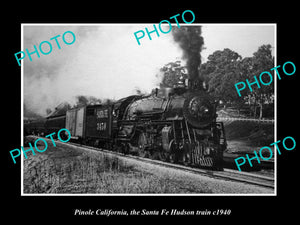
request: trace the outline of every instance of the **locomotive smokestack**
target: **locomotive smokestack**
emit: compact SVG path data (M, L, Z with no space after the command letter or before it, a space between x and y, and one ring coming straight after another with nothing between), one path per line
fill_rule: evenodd
M189 85L188 85L190 90L203 90L203 79L199 75L199 70L201 62L201 57L200 53L202 49L204 42L203 38L201 35L201 26L181 26L180 28L176 27L172 30L173 37L175 42L177 42L183 51L183 57L188 62L186 63L188 72L189 80Z

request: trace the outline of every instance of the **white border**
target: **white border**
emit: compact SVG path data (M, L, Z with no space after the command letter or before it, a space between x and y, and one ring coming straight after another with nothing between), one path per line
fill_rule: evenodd
M216 194L151 194L90 194L86 193L80 194L65 193L51 194L44 193L38 194L31 194L22 192L24 188L23 177L23 154L21 154L21 196L277 196L277 153L278 152L274 151L275 155L274 160L274 193L263 193L255 194L251 193L237 194L232 193L228 194L214 193ZM128 24L110 23L97 23L93 24L79 23L64 24L58 23L38 23L40 24L32 23L21 23L21 51L25 50L24 49L23 37L24 31L24 26L132 26L136 26L151 25L151 23L132 23ZM228 23L224 24L214 23L197 23L193 24L183 24L191 26L197 25L204 26L274 26L274 48L273 52L274 58L274 63L277 67L277 23ZM23 119L24 93L23 95L24 87L24 66L23 68L24 60L21 64L21 146L24 146L23 140L24 124ZM274 135L275 143L277 139L277 81L277 75L275 80L274 99L275 103L274 116L275 121L274 126ZM173 26L178 25L173 23L172 23Z
M274 103L275 101L274 108L275 106L274 113L274 121L275 119L274 128L274 135L275 143L277 140L277 76L275 76L275 71L274 73L274 77L276 77L274 84ZM274 188L275 186L274 193L276 197L277 195L277 157L277 151L275 151L275 147L274 146L274 151L275 155L274 160L275 165L274 166ZM274 65L276 68L277 64L277 24L275 24L274 29Z
M25 62L22 62L21 65L21 146L24 146L23 139L24 141L24 117L23 119L24 113L24 68L23 63ZM21 196L25 195L23 192L24 188L23 179L24 181L23 174L24 174L23 169L23 163L24 159L23 158L23 154L21 154L21 191ZM21 25L21 51L23 51L24 47L23 37L24 31L24 27L22 23Z

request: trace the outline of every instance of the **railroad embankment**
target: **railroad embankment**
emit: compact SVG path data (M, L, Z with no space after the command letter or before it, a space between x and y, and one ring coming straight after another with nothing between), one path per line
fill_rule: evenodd
M227 194L246 193L272 193L271 189L264 188L253 185L201 176L187 172L171 169L136 161L132 159L126 159L115 156L108 155L102 152L98 152L90 150L84 147L73 146L68 143L61 143L57 142L57 146L54 148L49 147L44 153L31 156L24 160L24 194L38 193L53 194L86 194L169 194L206 194L223 193Z
M245 154L253 155L254 151L259 151L261 147L269 145L274 142L275 127L273 122L267 121L249 120L241 118L227 118L223 120L221 118L220 121L223 121L225 128L225 132L228 144L227 149L224 154L225 167L236 169L234 159L241 156ZM267 169L267 171L263 171L263 173L270 174L274 174L274 157L273 157L267 161L263 161L255 168L243 168L250 171L255 170ZM272 151L274 156L274 147L271 147ZM268 155L269 151L263 154Z

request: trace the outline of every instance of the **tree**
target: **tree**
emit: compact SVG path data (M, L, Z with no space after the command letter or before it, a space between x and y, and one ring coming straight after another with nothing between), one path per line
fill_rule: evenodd
M272 76L272 81L274 77L274 71L269 70L274 67L274 56L272 58L271 45L261 45L255 53L253 53L253 57L249 58L246 58L241 61L240 67L241 73L243 77L243 80L248 79L250 83L254 82L254 75L259 80L260 74L265 71L269 72ZM259 113L260 120L263 116L263 110L265 102L270 102L273 97L274 93L274 81L267 85L262 85L260 82L260 88L255 84L250 87L254 90L250 93L249 88L246 95L250 104L252 98L254 102L253 104L254 106L254 116L256 116L257 106L258 105L260 110ZM264 83L268 83L271 81L269 76L267 75L260 77Z
M208 90L210 94L226 103L234 103L238 106L240 106L244 99L237 98L238 96L236 91L234 87L234 84L239 81L239 63L242 57L237 53L227 48L222 51L219 50L208 56L208 60L206 63L202 64L200 70L200 74L208 85Z
M254 82L253 76L256 75L258 80L260 74L265 71L270 71L270 72L274 78L274 73L269 70L274 67L274 59L271 53L271 45L261 45L253 55L253 57L247 57L243 59L239 54L227 48L222 51L219 50L210 55L207 62L201 65L200 74L208 85L209 87L208 92L216 98L222 100L227 104L232 104L236 106L239 111L244 105L247 102L254 105L253 115L256 116L257 106L259 106L260 110L259 117L263 118L263 108L265 102L270 102L274 93L274 82L267 86L262 85L259 89L256 85L252 85L252 92L247 88L243 90L243 96L239 97L235 88L235 84L239 82L246 82L247 78L250 83ZM263 82L268 83L270 80L269 76L262 77Z
M223 50L218 50L208 56L207 62L202 64L199 71L200 77L208 87L207 88L209 93L215 98L223 101L227 105L234 105L240 113L240 109L244 107L246 102L253 107L253 115L255 118L258 107L260 109L259 114L259 118L263 118L263 111L265 102L271 102L274 95L274 81L268 85L264 85L260 84L261 88L258 88L255 84L250 87L254 90L251 92L248 87L243 90L243 95L241 98L236 91L235 84L239 82L246 82L246 78L250 83L254 82L254 74L259 81L259 75L265 71L269 71L274 79L274 71L269 70L274 67L274 59L271 53L272 45L261 45L252 57L242 58L238 53L226 48ZM160 85L162 87L174 87L180 80L188 77L187 70L183 65L182 67L180 61L167 63L160 71L162 78ZM262 76L262 81L269 84L270 78L268 75Z
M177 62L170 62L163 66L160 70L160 75L157 75L157 77L162 76L161 82L160 83L160 87L173 87L177 84L183 79L187 78L187 72L186 67L182 66L180 61L175 61Z

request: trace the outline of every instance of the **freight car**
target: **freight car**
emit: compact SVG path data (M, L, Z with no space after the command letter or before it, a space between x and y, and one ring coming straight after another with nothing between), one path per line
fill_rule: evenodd
M66 112L66 123L65 127L69 130L71 134L71 138L75 141L80 142L84 144L96 146L103 146L103 144L111 142L112 135L112 125L111 121L112 113L112 105L89 105L85 106L78 107L71 109Z

